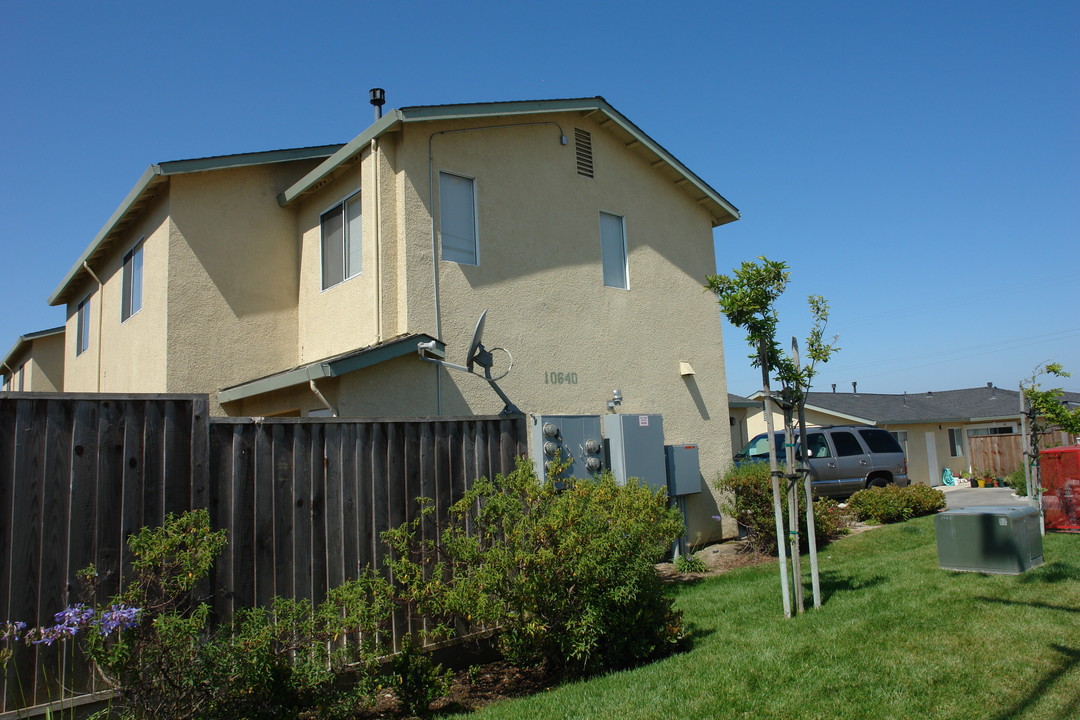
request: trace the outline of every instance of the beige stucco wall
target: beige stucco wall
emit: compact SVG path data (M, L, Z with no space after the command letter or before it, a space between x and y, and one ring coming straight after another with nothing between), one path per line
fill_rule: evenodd
M438 261L442 334L449 362L464 364L467 344L481 311L488 310L484 344L509 348L514 358L513 371L499 384L524 413L603 414L614 388L623 391L622 413L663 413L667 442L698 442L705 492L689 500L691 539L716 534L716 500L707 486L730 461L731 453L719 312L714 300L701 290L705 275L714 268L713 233L708 212L592 121L554 115L529 120L562 124L480 130L439 134L432 140L434 177L441 169L476 178L480 250L478 267ZM373 313L374 276L374 164L369 157L300 204L301 277L300 340L304 363L374 343L378 337ZM430 133L470 127L464 123L410 126L382 140L379 204L384 338L400 332L436 334L428 189ZM490 414L502 410L502 402L482 379L424 364L411 356L319 385L342 414ZM324 292L319 285L319 215L358 187L363 188L364 274ZM599 211L624 216L629 256L629 290L603 287L599 231ZM575 124L592 132L596 178L577 175L573 144L561 145L560 132L572 137ZM576 374L577 383L554 382L552 373ZM682 378L678 362L689 362L697 374Z
M68 392L166 392L167 281L169 257L169 196L164 191L143 213L138 222L126 231L105 260L94 264L92 270L102 282L100 292L91 278L68 305L65 338L64 390ZM121 323L123 257L144 237L142 309ZM88 349L76 356L77 326L77 308L80 300L90 296L90 329Z
M169 231L169 274L167 391L172 392L211 392L211 413L221 413L214 393L222 388L288 368L297 363L297 299L299 275L295 210L278 206L276 195L315 164L311 160L180 175L170 179L171 209Z
M13 375L5 364L3 391L18 391L19 372L22 372L22 391L27 392L57 392L63 390L64 363L64 337L63 332L33 339L21 345L8 361Z

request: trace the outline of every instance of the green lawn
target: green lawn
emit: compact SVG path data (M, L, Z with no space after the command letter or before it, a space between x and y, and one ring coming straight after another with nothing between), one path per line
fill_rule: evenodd
M824 607L788 621L783 619L776 563L741 570L678 589L678 602L695 636L690 651L641 668L560 687L537 696L493 705L470 716L477 720L571 718L616 720L694 718L812 719L869 718L877 719L966 718L981 720L1080 718L1080 535L1049 534L1044 539L1046 564L1017 577L956 573L938 569L932 518L922 518L840 540L820 554Z

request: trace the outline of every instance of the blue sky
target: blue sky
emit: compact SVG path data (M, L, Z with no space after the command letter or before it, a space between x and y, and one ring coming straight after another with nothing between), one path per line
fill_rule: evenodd
M841 352L818 372L817 387L868 392L915 392L994 384L1011 388L1041 362L1055 359L1078 374L1063 385L1080 390L1080 3L1070 2L584 2L215 2L155 3L102 1L97 3L8 2L0 29L0 129L4 142L0 190L0 304L0 353L21 334L63 324L63 311L44 302L149 164L176 159L345 142L371 122L368 88L386 87L388 106L602 95L738 207L744 219L714 231L720 272L760 255L789 263L793 280L780 306L782 338L807 333L806 297L812 293L826 296ZM760 383L741 333L724 325L730 391L749 395Z

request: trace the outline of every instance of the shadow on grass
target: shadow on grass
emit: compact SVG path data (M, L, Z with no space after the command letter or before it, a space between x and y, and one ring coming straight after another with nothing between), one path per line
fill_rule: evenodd
M1053 610L1074 613L1080 613L1080 607L1071 607L1038 602L1019 601L983 596L976 596L974 599L986 602L1007 605L1018 605L1035 608Z
M1011 707L1003 709L998 715L988 716L988 720L1012 720L1020 717L1035 703L1066 675L1080 665L1080 650L1075 649L1052 643L1051 648L1064 656L1057 667L1050 671L1035 683L1030 693L1024 698ZM1080 696L1073 695L1058 717L1076 717L1076 711L1080 709Z
M864 578L858 578L835 571L825 571L820 574L820 583L823 603L828 601L834 594L865 589L877 586L884 582L886 578L882 576L876 576Z
M1020 583L1029 584L1035 582L1055 583L1072 580L1080 580L1080 568L1065 562L1055 561L1030 570L1019 578Z

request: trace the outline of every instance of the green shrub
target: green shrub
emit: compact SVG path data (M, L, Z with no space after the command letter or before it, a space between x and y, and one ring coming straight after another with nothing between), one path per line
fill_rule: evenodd
M703 560L692 554L681 554L674 560L674 567L678 572L687 574L694 573L703 573L708 570L708 566Z
M134 579L112 605L141 609L142 616L137 624L108 634L88 633L86 648L101 674L118 692L113 716L128 719L168 720L172 718L274 720L317 714L321 718L351 718L357 709L373 705L379 691L402 677L408 685L402 693L413 712L420 712L421 699L431 694L419 686L429 681L433 692L442 692L437 673L407 672L386 678L378 658L390 654L388 626L399 600L391 583L372 571L329 591L324 602L314 607L309 601L275 598L271 606L239 609L227 626L211 627L209 605L197 596L213 561L226 542L225 531L211 532L205 509L167 518L161 528L145 528L128 541L133 554ZM414 669L424 666L413 654L408 659Z
M715 484L717 488L728 493L728 499L721 506L722 511L735 518L739 525L745 532L748 541L757 552L768 554L777 554L775 516L769 463L753 462L730 468ZM823 499L815 501L815 532L819 547L847 532L849 518L834 501ZM799 505L800 535L805 546L806 531L804 495L800 481ZM787 514L786 481L781 481L781 501L786 522Z
M932 514L946 507L945 495L940 491L921 484L914 484L906 487L889 486L868 488L854 493L848 501L848 509L860 520L883 524L905 521L911 518Z
M1005 479L1006 484L1013 489L1014 493L1019 496L1027 496L1027 486L1023 467L1020 467L1010 473Z
M620 487L609 473L597 479L538 480L529 461L522 457L512 473L489 480L482 477L451 511L457 521L444 533L441 551L448 560L446 566L432 571L431 578L449 577L448 606L474 624L503 627L499 642L508 658L518 662L547 661L555 671L585 673L632 665L669 650L683 639L681 621L653 568L683 528L677 509L667 507L667 497L633 481Z

